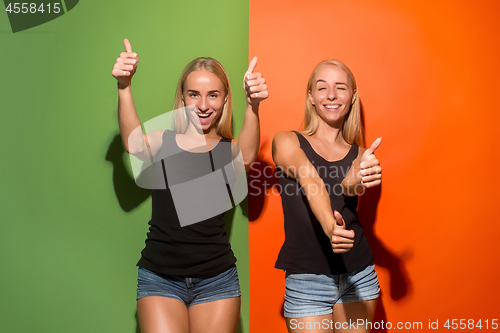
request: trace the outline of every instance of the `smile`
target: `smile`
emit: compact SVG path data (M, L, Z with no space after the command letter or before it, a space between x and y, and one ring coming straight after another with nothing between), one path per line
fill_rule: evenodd
M197 115L201 118L206 118L210 117L212 113L197 113Z
M325 108L330 109L336 109L340 108L340 105L336 104L338 105L325 105L324 104Z

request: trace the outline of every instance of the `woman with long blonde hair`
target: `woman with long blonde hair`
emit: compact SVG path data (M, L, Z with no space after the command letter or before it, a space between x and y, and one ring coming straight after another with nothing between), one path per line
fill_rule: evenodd
M322 61L312 72L308 81L304 121L304 128L298 132L278 132L273 141L273 159L281 172L279 178L284 213L285 239L275 266L286 271L285 316L289 332L368 332L365 326L357 326L354 330L350 322L362 319L366 322L372 320L379 292L378 278L374 269L372 252L362 232L362 227L357 217L357 196L367 188L379 185L381 181L381 167L374 153L381 141L379 137L369 148L365 150L357 84L351 71L340 60Z
M268 97L265 80L260 73L253 73L258 59L252 60L244 77L243 87L246 93L247 105L243 124L237 143L232 134L232 96L228 78L222 65L213 58L201 57L190 62L182 72L175 97L174 126L170 129L156 130L143 134L132 96L131 79L136 71L139 60L137 53L133 52L129 41L124 39L125 48L116 61L112 73L118 82L118 113L120 130L126 151L143 161L152 160L152 216L145 247L138 265L137 311L142 333L174 332L227 333L235 332L239 316L240 302L240 288L234 257L224 226L223 216L231 193L230 182L232 167L238 159L247 169L255 159L259 148L259 122L258 111L260 102Z

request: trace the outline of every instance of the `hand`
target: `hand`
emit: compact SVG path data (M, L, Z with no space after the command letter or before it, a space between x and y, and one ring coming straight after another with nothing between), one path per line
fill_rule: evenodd
M117 79L119 87L124 88L129 86L133 75L135 74L139 60L137 53L133 53L131 45L128 39L124 39L124 44L126 52L122 52L116 60L115 64L112 71L112 75Z
M266 82L261 73L253 73L257 64L258 58L254 57L250 63L247 71L244 76L243 84L243 88L246 94L247 98L247 104L252 104L252 105L260 103L264 99L268 98L268 92Z
M374 151L378 148L383 138L379 137L372 144L363 154L361 157L360 168L360 172L362 179L361 183L364 187L368 188L380 185L381 181L382 173L382 169L379 160L375 157Z
M330 239L332 247L333 253L344 253L349 251L353 247L355 234L353 230L346 230L346 226L341 214L337 211L334 211L335 224L331 230L331 235Z

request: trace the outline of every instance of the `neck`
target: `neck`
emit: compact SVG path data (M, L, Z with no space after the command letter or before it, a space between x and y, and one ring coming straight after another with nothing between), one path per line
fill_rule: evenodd
M342 129L343 119L335 124L330 125L321 120L319 121L318 128L314 136L329 143L334 143L338 142L342 143L346 143L343 137L342 133Z
M217 134L217 133L215 129L216 128L212 128L202 132L206 140L208 141L208 139L217 139L217 140L221 138L221 136Z
M200 130L202 129L196 127L191 123L190 123L184 134L185 135L191 138L191 140L198 141L206 142L210 140L210 138L213 142L213 139L218 138L215 129L205 130Z

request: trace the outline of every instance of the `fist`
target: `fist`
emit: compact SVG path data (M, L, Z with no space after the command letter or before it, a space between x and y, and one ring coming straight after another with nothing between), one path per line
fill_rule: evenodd
M112 71L112 75L118 80L119 87L123 88L129 86L131 81L132 76L135 74L139 60L137 53L132 52L132 48L130 43L128 39L124 39L125 52L122 52L116 60L115 64Z
M380 185L381 184L382 170L380 163L374 153L379 146L382 140L381 136L375 140L370 147L365 151L361 157L360 168L360 172L362 180L362 185L368 188Z
M334 211L335 224L334 224L332 229L330 238L333 252L336 253L344 253L349 251L353 247L355 234L353 230L346 230L346 226L342 216L338 211Z
M247 100L247 104L257 104L268 97L268 92L266 82L261 73L254 73L255 68L257 64L258 58L254 57L250 63L249 67L244 76L243 84L243 88L246 94Z

